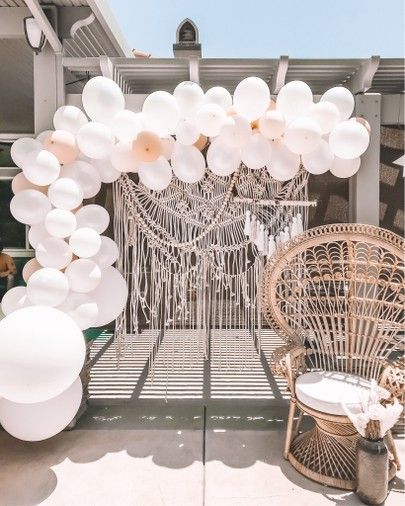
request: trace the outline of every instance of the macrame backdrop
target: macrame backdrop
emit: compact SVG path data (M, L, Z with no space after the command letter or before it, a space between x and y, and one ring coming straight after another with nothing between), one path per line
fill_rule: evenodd
M292 180L282 183L273 180L265 168L253 171L242 165L231 177L219 177L207 170L203 180L195 184L184 184L174 176L169 188L162 192L152 192L125 173L114 185L114 217L115 236L120 252L118 266L127 281L130 293L126 312L117 320L116 333L119 355L125 352L129 343L136 343L136 337L143 328L154 330L157 337L151 345L149 364L152 370L159 340L167 330L185 329L183 334L192 333L196 336L191 347L189 339L176 340L177 361L179 352L188 363L198 356L208 357L210 330L235 329L246 330L254 341L254 349L260 351L262 318L258 288L266 257L246 235L246 218L248 210L264 226L266 241L269 234L279 236L300 212L304 229L307 223L307 186L308 172L302 169Z

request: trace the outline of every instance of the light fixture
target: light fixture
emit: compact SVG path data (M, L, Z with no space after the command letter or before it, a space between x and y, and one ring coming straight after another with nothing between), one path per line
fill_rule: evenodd
M36 55L40 53L46 41L45 35L39 26L36 20L33 16L24 18L24 29L26 40L28 44L33 50Z

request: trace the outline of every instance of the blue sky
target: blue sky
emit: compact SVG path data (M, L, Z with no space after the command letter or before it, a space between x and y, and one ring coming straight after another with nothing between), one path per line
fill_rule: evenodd
M171 57L176 28L184 18L189 17L198 25L204 57L257 57L270 58L285 55L292 57L334 58L363 57L378 55L385 57L404 57L404 0L229 0L142 0L109 0L110 5L128 42L132 47L149 52L156 57Z

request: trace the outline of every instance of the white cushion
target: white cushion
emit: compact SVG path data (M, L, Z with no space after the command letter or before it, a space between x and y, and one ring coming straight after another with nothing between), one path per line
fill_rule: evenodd
M349 410L358 413L361 408L361 402L371 385L370 381L355 375L339 372L329 371L308 372L297 378L295 386L297 399L308 407L321 412L334 415L346 415L340 403L345 403Z

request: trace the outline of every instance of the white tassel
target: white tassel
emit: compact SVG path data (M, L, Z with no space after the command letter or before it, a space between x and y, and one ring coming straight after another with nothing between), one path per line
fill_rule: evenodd
M262 224L260 224L259 231L256 243L259 253L263 253L264 249L264 225Z
M285 226L284 231L284 242L287 242L290 238L290 231L289 226Z
M252 242L254 242L256 238L256 216L254 215L252 215L250 225L250 233L249 237Z
M277 246L276 245L275 239L273 235L271 235L269 236L268 247L268 256L270 256L274 254L276 250Z
M268 247L269 237L269 233L267 229L264 230L264 234L263 245L264 243L263 251L263 255L267 256L268 254Z
M281 232L275 236L275 238L276 246L278 247L280 246L282 242L281 240L281 236L282 232Z
M297 234L302 234L304 230L303 231L303 226L302 217L301 213L298 213L297 216Z
M295 217L294 216L292 221L291 228L291 238L294 238L297 234L298 236L297 225L297 218Z
M250 236L251 230L251 213L248 209L246 212L246 215L244 229L244 233L246 236Z

